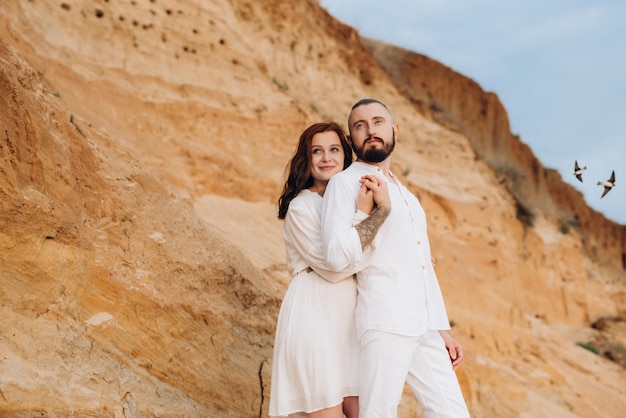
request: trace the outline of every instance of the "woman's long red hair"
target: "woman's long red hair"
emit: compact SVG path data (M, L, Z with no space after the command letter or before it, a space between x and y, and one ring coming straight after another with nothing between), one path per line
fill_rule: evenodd
M290 203L304 188L310 188L313 184L313 179L310 165L312 153L312 140L314 135L325 132L332 131L338 135L344 152L344 165L343 169L347 168L352 162L352 150L348 142L345 134L340 125L335 122L326 122L322 123L316 123L310 126L301 134L296 152L288 164L287 163L288 175L282 193L278 201L278 219L284 219Z

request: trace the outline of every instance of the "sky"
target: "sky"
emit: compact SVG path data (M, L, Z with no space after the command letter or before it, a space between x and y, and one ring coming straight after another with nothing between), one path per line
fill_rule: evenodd
M512 132L527 144L545 167L556 169L564 180L582 193L587 204L613 221L626 225L626 23L626 1L617 0L319 0L320 4L337 19L353 27L363 36L383 41L430 57L479 83L484 90L496 93L508 112ZM616 185L605 197L601 198L604 188L596 183L608 179L615 169ZM573 174L575 160L587 167L581 184Z

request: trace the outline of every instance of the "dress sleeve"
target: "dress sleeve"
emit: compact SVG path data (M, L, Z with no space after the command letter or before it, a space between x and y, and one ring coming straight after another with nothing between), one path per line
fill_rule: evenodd
M327 186L323 200L321 221L322 225L322 243L328 268L335 271L348 270L360 270L365 262L360 240L357 230L354 226L355 220L355 213L359 216L356 206L355 185L347 178L343 176L333 176Z
M348 269L337 271L333 271L328 268L322 247L321 238L320 211L314 200L310 199L294 199L291 203L285 219L284 229L283 233L285 241L291 245L310 267L326 280L335 283L350 277L358 270L352 270Z

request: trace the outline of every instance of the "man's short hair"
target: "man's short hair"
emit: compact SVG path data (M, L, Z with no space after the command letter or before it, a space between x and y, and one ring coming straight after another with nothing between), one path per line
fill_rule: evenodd
M361 106L370 104L375 103L377 103L381 105L390 112L386 105L380 101L376 99L370 98L365 98L360 100L352 106L351 110L353 110Z

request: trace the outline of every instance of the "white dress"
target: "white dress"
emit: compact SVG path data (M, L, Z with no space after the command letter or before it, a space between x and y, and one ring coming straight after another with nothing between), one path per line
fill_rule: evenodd
M320 220L322 197L305 188L290 204L285 220L283 235L285 241L287 268L293 278L284 297L279 314L276 331L273 357L269 415L275 417L309 413L340 404L345 396L357 396L359 348L354 322L354 313L357 295L355 279L353 273L362 268L365 256L348 271L337 273L324 270L325 265L321 243L321 229ZM358 211L355 215L355 224L367 216Z

